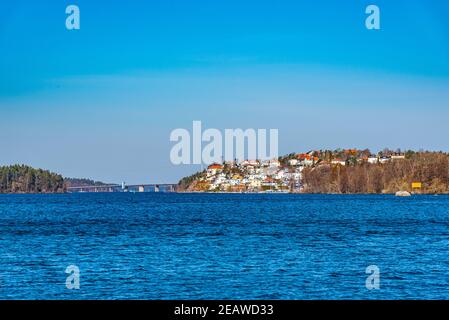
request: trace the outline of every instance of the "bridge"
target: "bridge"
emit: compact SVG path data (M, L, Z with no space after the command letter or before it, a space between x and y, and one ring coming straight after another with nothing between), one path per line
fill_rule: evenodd
M117 184L99 185L86 186L72 187L67 187L67 192L71 193L100 192L176 192L177 184L145 184L129 185L125 185L123 182L121 185Z

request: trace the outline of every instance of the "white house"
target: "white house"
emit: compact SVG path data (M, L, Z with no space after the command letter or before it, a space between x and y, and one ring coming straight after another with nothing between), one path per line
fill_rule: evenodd
M276 159L271 159L273 160L269 160L269 166L272 167L278 167L280 166L280 162Z
M270 165L270 161L268 160L264 160L261 162L261 166L266 167L268 167Z
M341 159L335 159L331 161L331 164L335 165L339 165L344 166L346 165L346 161L345 161Z
M386 163L390 161L392 159L389 157L381 157L379 160L379 162L383 164L384 163Z
M249 182L249 186L255 188L257 188L261 186L261 181L259 180L252 180Z
M393 160L400 160L405 159L405 155L401 154L395 154L397 155L392 155L391 158Z
M223 166L218 164L212 164L208 166L207 171L207 175L208 177L213 176L218 173L222 172L223 168Z
M275 179L277 179L282 180L285 176L286 172L284 170L280 170L274 174Z
M373 164L377 164L378 162L378 158L375 156L372 156L368 157L368 163Z
M239 179L232 179L228 180L228 183L232 186L236 186L241 184L241 180Z
M219 184L223 183L227 180L225 175L224 174L220 174L215 180L214 182L215 184Z

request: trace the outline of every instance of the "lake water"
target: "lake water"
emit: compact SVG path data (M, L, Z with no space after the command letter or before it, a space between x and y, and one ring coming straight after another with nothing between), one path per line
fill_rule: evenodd
M449 196L419 196L400 198L388 195L300 195L278 194L216 194L111 193L107 194L15 195L0 195L0 299L406 299L449 299ZM66 289L66 268L71 264L80 268L80 290ZM380 289L366 289L366 267L374 264L380 269Z

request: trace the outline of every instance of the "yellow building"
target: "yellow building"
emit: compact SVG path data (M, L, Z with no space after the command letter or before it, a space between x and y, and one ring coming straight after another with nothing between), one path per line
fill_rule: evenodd
M420 182L412 182L412 189L421 189L422 187L422 183Z

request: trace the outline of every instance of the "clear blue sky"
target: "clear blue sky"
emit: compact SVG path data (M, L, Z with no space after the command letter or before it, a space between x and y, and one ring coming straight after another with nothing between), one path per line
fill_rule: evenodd
M171 166L169 133L176 128L191 128L192 120L201 120L205 128L279 128L280 154L316 148L367 147L376 150L384 147L444 150L449 151L449 2L441 0L335 1L294 1L196 0L108 1L90 0L56 1L18 1L2 1L0 8L0 164L24 163L53 170L67 176L85 177L114 182L176 182L181 176L197 169L191 166ZM65 30L65 7L76 3L81 9L81 31ZM370 4L379 5L381 12L381 31L365 29L365 7Z

